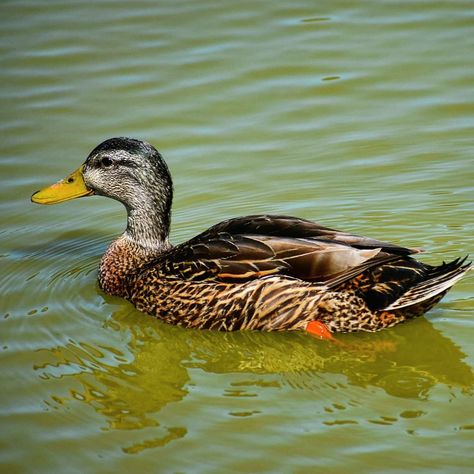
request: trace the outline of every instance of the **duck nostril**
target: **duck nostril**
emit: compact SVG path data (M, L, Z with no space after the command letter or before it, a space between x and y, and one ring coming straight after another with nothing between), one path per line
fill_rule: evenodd
M67 180L68 183L73 183L74 182L74 178L73 177L69 177Z

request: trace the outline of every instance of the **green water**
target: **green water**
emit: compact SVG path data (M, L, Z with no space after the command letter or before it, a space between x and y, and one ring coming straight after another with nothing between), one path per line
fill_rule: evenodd
M474 436L474 273L468 274L428 316L380 333L338 336L348 347L320 342L304 334L214 333L174 328L141 314L121 299L104 296L96 284L96 266L108 243L124 229L124 211L118 204L96 196L46 208L29 203L30 193L76 169L94 146L107 137L124 135L149 140L164 153L175 180L172 239L176 244L226 217L259 213L290 214L314 220L333 227L428 250L421 258L431 263L474 252L474 66L474 7L472 2L318 1L241 1L76 2L46 1L3 1L0 5L1 38L0 245L0 471L7 473L73 473L143 472L176 473L283 472L287 473L406 472L472 473Z

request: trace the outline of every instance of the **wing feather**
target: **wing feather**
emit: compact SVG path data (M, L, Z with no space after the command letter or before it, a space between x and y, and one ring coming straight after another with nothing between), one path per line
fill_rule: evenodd
M250 280L270 275L280 274L310 282L334 286L355 276L367 269L415 252L417 250L397 246L389 243L337 231L306 220L283 216L272 216L264 215L238 218L219 223L191 240L175 247L146 267L158 265L165 273L181 278L195 280L242 281Z
M217 224L207 230L194 238L199 240L223 232L235 235L244 235L248 234L274 236L318 239L322 241L333 242L351 246L357 248L381 248L382 250L401 255L407 255L421 252L421 249L402 247L394 244L336 230L331 228L325 227L317 223L307 220L289 216L261 215L254 215L230 219Z

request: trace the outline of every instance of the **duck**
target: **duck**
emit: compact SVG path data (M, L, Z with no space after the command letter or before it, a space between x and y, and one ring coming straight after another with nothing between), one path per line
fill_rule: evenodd
M420 250L336 230L305 219L283 215L254 215L232 218L216 224L187 241L174 246L169 240L173 186L170 171L160 152L149 143L131 138L119 137L105 140L93 149L79 168L64 179L33 194L31 200L35 203L48 205L93 195L109 197L123 204L127 213L127 225L124 233L111 243L101 260L98 272L99 287L107 294L121 297L132 303L138 310L175 325L190 328L226 331L245 330L279 331L300 330L324 339L332 339L334 333L379 331L422 315L431 309L471 267L466 257L437 265L430 265L413 258Z

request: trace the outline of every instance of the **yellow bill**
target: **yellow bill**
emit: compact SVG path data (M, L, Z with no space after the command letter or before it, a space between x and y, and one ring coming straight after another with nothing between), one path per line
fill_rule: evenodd
M62 180L33 194L31 198L32 202L40 204L54 204L80 197L93 194L93 190L86 187L83 176L83 166L82 166Z

